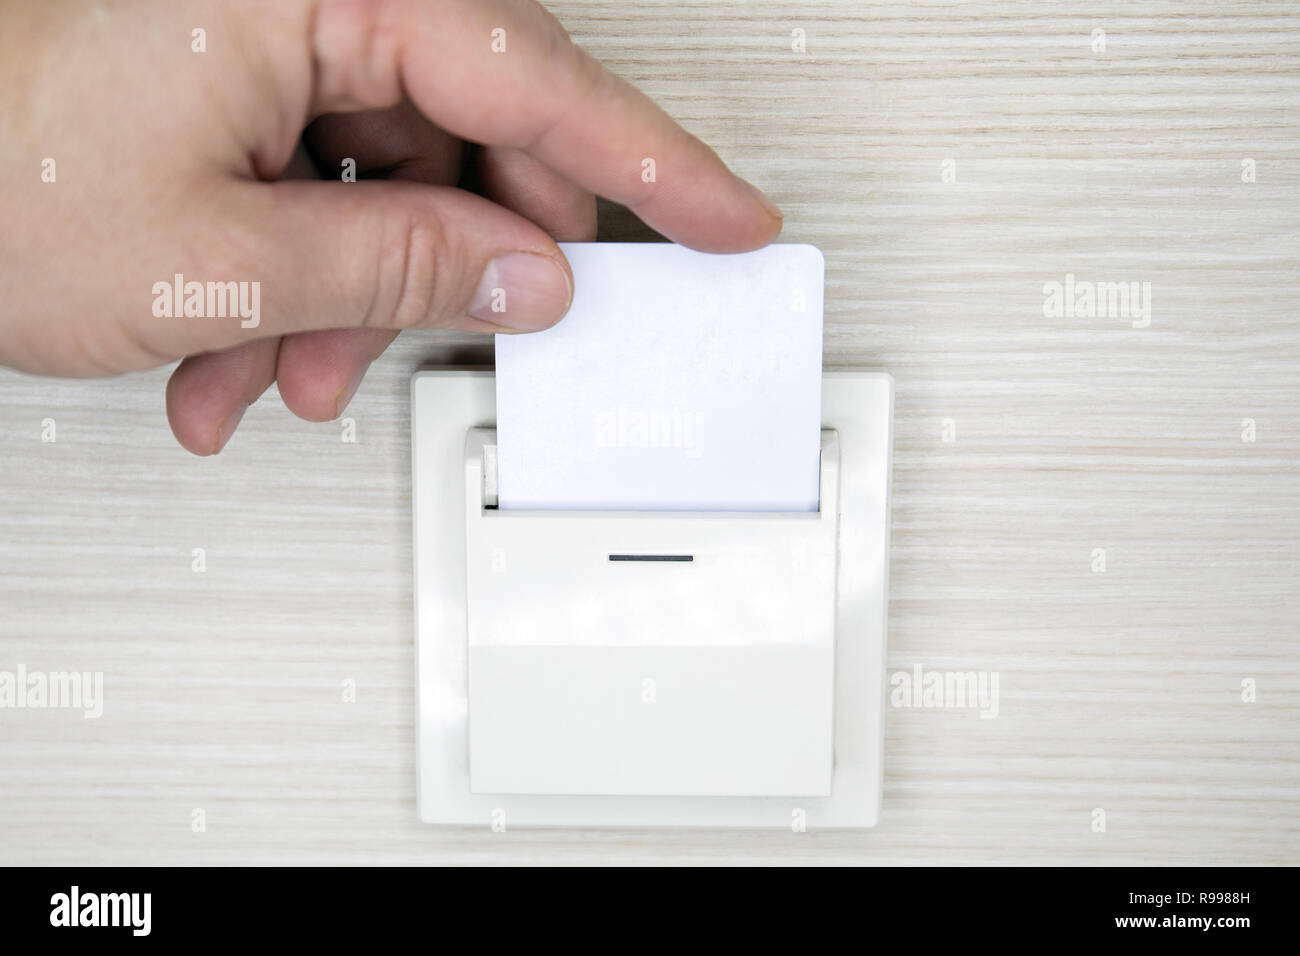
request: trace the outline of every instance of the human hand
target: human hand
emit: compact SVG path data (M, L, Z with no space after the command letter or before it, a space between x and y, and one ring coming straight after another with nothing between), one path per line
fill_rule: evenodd
M167 386L167 414L179 442L195 454L213 454L225 446L246 408L275 381L288 408L309 421L340 416L368 366L403 328L449 328L489 332L540 330L561 319L572 296L572 275L554 240L591 240L595 234L595 193L624 204L666 237L703 251L738 252L763 246L781 230L777 208L642 95L576 47L556 20L532 0L207 0L183 4L152 0L125 4L0 2L0 364L37 374L98 377L147 368L182 358ZM473 152L484 196L454 188ZM326 179L301 181L304 144ZM348 159L355 160L357 182L339 179ZM208 317L184 316L186 299Z

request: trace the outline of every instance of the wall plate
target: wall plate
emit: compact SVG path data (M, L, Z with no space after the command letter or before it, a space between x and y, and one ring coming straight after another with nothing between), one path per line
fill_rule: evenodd
M490 370L438 369L418 372L412 379L413 489L416 621L418 802L423 822L460 825L610 827L665 826L851 828L875 826L880 806L883 747L884 660L887 610L888 502L892 438L893 380L884 372L827 369L823 376L823 426L836 432L840 448L838 560L835 621L833 765L829 796L716 796L490 793L471 792L466 551L466 439L470 429L495 426L495 379Z

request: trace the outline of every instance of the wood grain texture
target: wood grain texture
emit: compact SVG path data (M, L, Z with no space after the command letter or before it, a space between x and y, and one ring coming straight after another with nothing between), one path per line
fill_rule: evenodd
M584 46L651 95L784 206L785 240L818 244L827 258L826 362L889 368L898 382L889 667L990 671L1000 675L1000 715L985 721L972 711L889 709L883 821L860 833L484 831L428 828L415 822L408 376L423 363L490 359L490 343L461 336L407 333L373 368L350 410L358 441L342 443L339 425L297 422L271 393L251 411L229 449L215 460L196 460L176 448L163 420L164 371L93 383L0 376L0 669L103 670L107 686L101 720L66 711L0 710L0 863L440 862L445 863L1287 863L1300 857L1300 601L1300 6L1294 3L1125 3L597 2L550 5ZM1152 319L1044 317L1044 284L1065 278L1151 283ZM605 206L602 239L635 239L645 234L626 213ZM206 548L206 573L191 572L191 549ZM41 442L43 418L57 420L57 443ZM341 703L342 680L356 680L357 702ZM192 809L206 811L207 832L191 833ZM791 51L791 30L806 30L807 52ZM1093 808L1106 810L1106 833L1091 832ZM1257 681L1258 700L1241 701L1244 678ZM1105 29L1106 52L1092 51L1092 30ZM1242 182L1243 159L1255 160L1256 182ZM1106 549L1105 573L1092 571L1095 548Z

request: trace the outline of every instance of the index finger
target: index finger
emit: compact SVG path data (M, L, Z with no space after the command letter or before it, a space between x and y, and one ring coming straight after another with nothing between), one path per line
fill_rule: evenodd
M584 188L628 206L649 225L674 240L706 252L734 252L757 248L773 240L782 228L779 209L757 189L732 173L712 149L684 130L645 95L611 73L573 43L557 20L532 0L391 0L370 4L344 0L323 0L315 29L316 109L325 111L378 105L395 90L404 92L428 119L455 135L481 144L519 148Z

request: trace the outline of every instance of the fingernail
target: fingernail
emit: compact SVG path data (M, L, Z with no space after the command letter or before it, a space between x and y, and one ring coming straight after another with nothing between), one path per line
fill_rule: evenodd
M567 312L572 296L572 288L568 275L559 262L548 256L529 253L509 253L492 260L485 270L476 290L469 312L471 317L519 331L537 331L553 325Z
M215 454L221 451L229 441L239 424L248 408L248 404L240 404L232 411L222 423L217 431L216 442L211 454Z
M783 215L780 209L769 197L753 184L743 179L741 181L748 190L764 209L776 219L783 219Z
M369 367L370 363L364 363L356 372L350 381L336 396L334 418L340 417L354 396Z

